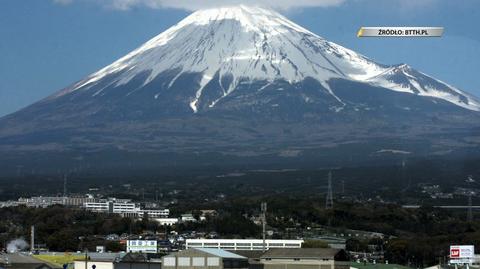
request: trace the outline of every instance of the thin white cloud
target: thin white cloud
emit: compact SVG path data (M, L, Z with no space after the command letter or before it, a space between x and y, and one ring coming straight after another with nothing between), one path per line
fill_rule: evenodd
M72 3L74 1L72 0L53 0L54 3L63 5L67 5Z
M434 5L438 0L355 0L51 0L55 3L60 4L69 4L75 2L88 2L119 10L128 10L137 7L144 7L157 9L166 8L173 8L187 10L191 11L208 8L223 6L243 4L270 7L276 9L286 10L299 8L320 7L335 7L351 1L362 2L366 4L377 4L388 5L404 11L413 10Z
M406 9L419 8L423 7L430 6L436 3L439 0L424 0L420 1L416 0L402 0L404 1L399 1L400 7Z
M192 11L206 8L241 4L262 6L266 6L274 8L288 10L286 9L309 7L328 7L341 5L347 0L277 0L273 1L269 0L195 0L53 0L55 3L66 4L76 1L88 1L101 4L108 7L121 10L127 10L136 7L161 8L172 8L188 10Z

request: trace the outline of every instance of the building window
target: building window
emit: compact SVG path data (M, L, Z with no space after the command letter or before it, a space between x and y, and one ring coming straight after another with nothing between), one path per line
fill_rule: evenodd
M217 257L208 257L207 260L207 266L218 266L220 265L219 258Z
M166 266L172 266L172 267L176 266L176 258L174 257L165 257L163 261L163 265Z
M197 266L201 267L205 266L205 258L203 257L194 257L192 261L192 265L195 266Z
M181 266L186 267L190 266L190 258L188 257L179 257L178 260L178 266Z

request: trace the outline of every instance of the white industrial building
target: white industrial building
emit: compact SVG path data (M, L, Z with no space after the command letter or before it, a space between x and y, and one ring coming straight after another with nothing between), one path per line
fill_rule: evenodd
M180 218L180 221L183 222L196 222L197 220L193 215L193 214L188 213L186 214L182 214Z
M27 207L41 207L43 208L48 207L54 205L60 205L64 204L65 198L63 197L47 197L40 196L36 197L24 198L19 198L17 202L16 201L16 206L18 206L23 205Z
M150 218L154 219L159 218L168 218L170 212L169 209L141 209L139 205L124 199L122 200L108 199L110 200L106 200L95 202L88 202L84 203L84 208L89 211L96 212L115 214L119 214L125 217L142 218L146 215Z
M186 249L193 248L213 248L229 250L263 250L263 239L186 239ZM265 249L282 248L301 248L305 240L286 240L267 239L265 242Z
M168 217L170 213L169 209L141 209L140 212L140 214L147 214L149 218L168 218Z
M178 218L156 218L155 221L156 221L162 226L166 225L167 226L171 226L177 224L179 222Z
M127 216L131 216L133 217L137 212L137 208L135 203L124 202L110 201L106 201L102 202L88 202L84 203L84 206L86 210L96 212L108 213L121 214ZM140 210L139 207L138 210Z

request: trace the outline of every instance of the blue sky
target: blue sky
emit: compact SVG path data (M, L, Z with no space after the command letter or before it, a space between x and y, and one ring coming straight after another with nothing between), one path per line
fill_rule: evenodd
M216 5L226 1L113 0L2 0L0 4L0 116L13 112L61 89L112 62L174 24L202 5ZM300 0L293 1L278 0L276 8L296 23L332 41L361 53L379 62L387 64L407 63L419 70L480 97L480 1L470 0ZM356 33L360 26L445 26L445 37L424 39L399 39L357 38Z

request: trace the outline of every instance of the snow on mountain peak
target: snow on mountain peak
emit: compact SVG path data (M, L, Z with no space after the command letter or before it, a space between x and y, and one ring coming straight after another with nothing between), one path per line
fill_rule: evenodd
M361 64L368 63L367 60L353 52L327 41L296 24L274 11L257 7L240 6L236 6L202 10L195 12L177 24L119 60L94 74L86 80L79 83L75 88L80 88L94 82L111 73L128 70L126 77L120 82L125 83L135 74L143 70L152 70L151 78L168 69L180 68L184 71L206 72L207 76L211 76L217 71L245 76L252 78L273 79L280 76L288 81L298 81L310 76L323 80L332 77L344 77L345 73L336 66L330 58L345 55ZM354 66L345 61L344 65L349 65L352 70L358 69L360 73L364 70L363 66Z
M143 85L149 83L162 72L174 70L179 73L168 85L172 85L182 73L199 73L203 75L200 83L191 87L197 87L195 95L189 97L192 111L198 112L197 104L205 87L213 78L218 77L219 81L226 76L232 77L231 83L225 87L222 99L234 91L238 83L243 80L258 80L273 81L279 79L292 83L301 81L308 77L316 79L336 98L334 92L330 90L328 81L333 78L340 78L366 82L393 90L441 98L469 109L480 110L480 105L454 88L431 78L404 65L390 67L379 64L353 51L328 41L296 24L274 11L263 8L240 5L201 10L194 12L180 22L120 59L60 93L57 96L78 90L87 90L107 76L117 74L114 81L107 85L124 85L138 75L148 73ZM101 93L103 89L95 91L94 96ZM209 104L213 107L220 99ZM409 77L421 76L420 80ZM438 93L435 87L442 87Z
M213 21L230 20L238 21L243 26L244 30L249 31L263 32L270 29L269 34L275 34L284 27L289 27L296 31L314 35L313 33L298 25L293 23L282 15L272 10L256 7L241 5L236 6L231 6L216 8L201 10L195 12L184 20L182 23L187 24L206 25L212 23Z
M474 97L446 83L431 77L414 69L406 64L401 64L389 67L382 73L367 79L366 82L379 86L393 90L403 92L424 96L439 98L471 110L480 111L480 102Z

